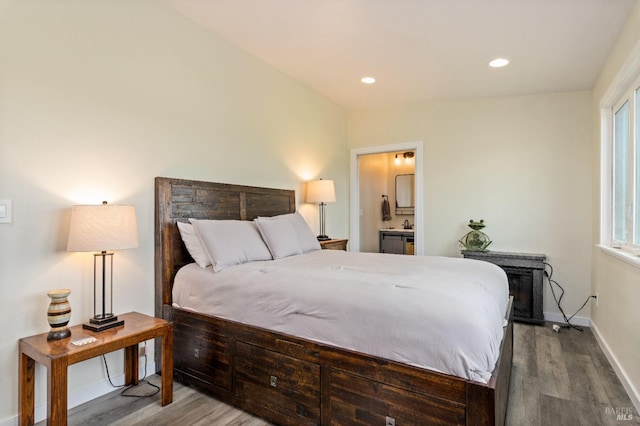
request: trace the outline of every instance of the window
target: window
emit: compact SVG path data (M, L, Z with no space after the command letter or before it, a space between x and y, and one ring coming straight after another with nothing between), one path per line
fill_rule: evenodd
M640 246L640 130L638 130L638 126L640 126L640 89L637 88L634 92L634 143L634 147L635 155L633 163L634 163L634 185L633 224L634 233L633 242L634 246Z
M640 128L640 79L636 79L632 84L628 84L626 89L617 89L618 94L616 102L609 107L603 109L603 149L603 157L609 159L609 164L603 164L604 176L609 176L608 182L603 180L603 214L603 227L602 244L637 251L640 247Z
M625 102L614 114L613 155L613 186L612 190L613 194L613 240L617 242L626 242L629 228L627 223L629 176L629 157L628 153L629 149L629 103Z

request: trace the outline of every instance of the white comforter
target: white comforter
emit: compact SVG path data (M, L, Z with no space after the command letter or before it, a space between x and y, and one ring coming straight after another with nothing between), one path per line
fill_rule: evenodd
M346 252L330 250L321 250L277 260L247 263L216 272L210 267L204 269L195 264L187 265L177 273L173 290L173 301L176 306L377 356L485 383L489 380L499 355L508 298L508 283L505 273L493 264L468 259Z

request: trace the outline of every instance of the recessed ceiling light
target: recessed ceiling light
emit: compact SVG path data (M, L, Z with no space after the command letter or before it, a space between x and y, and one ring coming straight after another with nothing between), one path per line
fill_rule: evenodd
M489 62L489 66L493 68L498 68L503 67L509 64L509 60L507 59L502 58L498 58Z
M361 80L362 83L367 84L372 84L376 82L375 78L371 77L363 77Z

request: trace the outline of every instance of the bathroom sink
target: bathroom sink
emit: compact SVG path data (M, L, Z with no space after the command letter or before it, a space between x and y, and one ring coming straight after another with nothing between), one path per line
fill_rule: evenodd
M400 232L398 233L414 232L414 229L393 228L381 228L380 231L389 232Z

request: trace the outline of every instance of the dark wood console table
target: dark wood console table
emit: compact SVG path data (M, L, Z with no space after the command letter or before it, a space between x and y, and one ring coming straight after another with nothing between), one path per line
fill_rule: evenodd
M506 272L509 283L509 293L514 296L514 320L522 322L537 324L544 324L543 303L543 291L544 263L546 256L542 254L512 253L487 251L483 252L463 250L462 254L464 258L476 259L493 263L499 266Z

